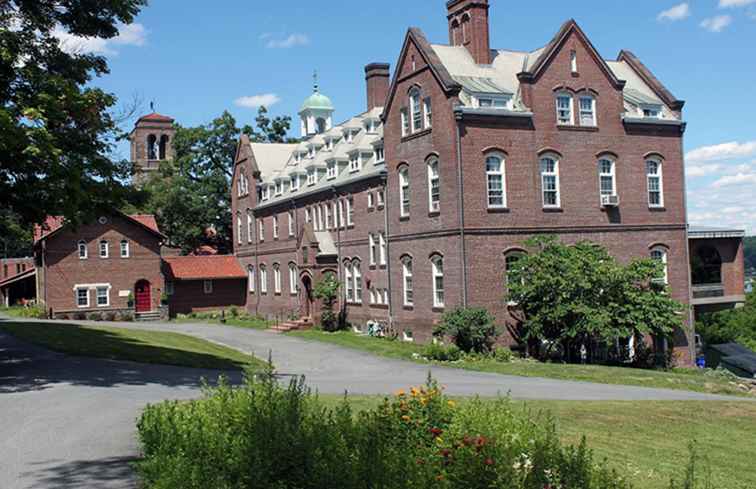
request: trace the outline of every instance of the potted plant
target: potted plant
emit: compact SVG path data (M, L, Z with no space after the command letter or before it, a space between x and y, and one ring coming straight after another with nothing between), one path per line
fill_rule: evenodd
M168 305L168 296L164 291L161 295L161 300L160 298L161 304L161 305L165 306Z

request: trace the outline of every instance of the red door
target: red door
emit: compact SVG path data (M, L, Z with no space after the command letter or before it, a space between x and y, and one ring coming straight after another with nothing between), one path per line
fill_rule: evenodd
M137 313L145 312L149 312L152 310L151 299L151 289L149 281L141 281L136 284L135 289L135 304Z

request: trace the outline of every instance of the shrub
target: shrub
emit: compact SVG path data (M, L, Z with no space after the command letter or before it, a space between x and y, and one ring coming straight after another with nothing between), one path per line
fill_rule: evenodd
M315 298L321 300L322 304L321 319L321 328L325 331L331 332L339 330L342 325L337 315L334 311L334 307L338 296L338 291L341 286L333 273L327 273L315 286L313 290L313 294Z
M103 318L101 313L99 312L91 312L86 314L86 319L90 321L102 321Z
M457 361L462 358L462 351L454 344L446 346L441 344L431 343L424 348L423 356L429 360L435 361L448 362Z
M37 305L27 306L19 309L18 314L20 317L42 319L46 317L46 312L43 306Z
M459 308L443 315L442 321L434 330L434 335L450 337L457 347L465 352L486 353L490 352L499 333L494 324L494 318L488 311L482 308Z
M107 321L115 321L117 316L115 312L111 311L104 313L104 319Z
M137 424L144 459L137 466L147 489L266 488L351 489L361 487L401 489L481 489L485 488L520 489L629 489L630 483L596 463L584 442L579 447L561 446L554 424L548 417L518 408L507 399L492 401L472 400L457 407L432 380L422 387L398 392L374 409L354 414L347 399L335 408L326 408L306 389L301 379L293 380L287 388L279 386L271 374L249 379L238 389L221 382L219 387L205 390L205 399L192 402L168 402L147 407Z
M492 357L495 361L503 363L509 363L513 360L514 356L512 351L508 347L504 346L498 346L493 349L492 353Z
M238 318L240 314L239 309L237 306L231 306L229 309L229 314L234 318Z

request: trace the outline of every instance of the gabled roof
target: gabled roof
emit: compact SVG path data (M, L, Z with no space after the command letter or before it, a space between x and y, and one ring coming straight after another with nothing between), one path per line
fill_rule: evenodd
M169 278L173 280L202 280L243 279L248 276L235 256L231 255L213 255L209 256L192 256L164 257L163 260L166 264Z
M140 117L137 121L137 123L142 122L164 122L171 123L175 120L171 117L163 115L154 112Z
M633 53L627 50L622 50L619 54L617 61L626 62L643 80L671 109L680 111L683 107L685 102L676 98L651 72Z
M43 225L35 225L33 231L33 238L35 244L41 240L46 239L64 227L67 223L63 216L48 216ZM153 233L162 239L167 237L160 232L154 215L139 214L129 215L117 211L114 214L124 218Z
M268 181L272 179L275 172L279 171L285 167L297 145L298 144L272 143L250 143L249 146L252 152L256 166L253 170L259 173L263 181Z

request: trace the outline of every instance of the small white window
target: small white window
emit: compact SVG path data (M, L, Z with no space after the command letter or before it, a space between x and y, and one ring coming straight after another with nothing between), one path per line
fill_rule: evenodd
M553 157L543 157L540 162L541 180L542 186L543 206L546 208L560 208L560 193L559 170L558 160Z
M89 290L86 288L77 288L76 293L77 307L89 307Z
M367 193L368 203L367 205L369 209L375 208L374 207L374 194L371 192Z
M120 243L120 254L121 258L129 258L130 254L130 246L128 241L123 239Z
M253 239L253 219L251 211L248 208L247 213L247 233L248 243L251 243Z
M341 199L338 202L338 219L340 227L345 228L346 226L346 222L344 214L344 203Z
M265 265L260 265L260 292L263 294L267 294L267 269Z
M354 262L353 267L354 284L355 302L361 304L363 299L363 286L362 281L361 266L359 262Z
M434 158L429 161L427 166L428 178L429 200L429 212L438 212L440 209L440 189L439 166L438 160Z
M281 180L277 180L275 183L275 195L278 196L282 195L283 191L283 183Z
M334 201L331 205L333 217L333 227L334 229L338 229L341 225L339 221L338 206L336 201Z
M353 139L353 132L350 130L346 130L345 133L345 142L349 144L350 143L352 143Z
M265 238L265 233L264 220L265 219L261 218L258 221L258 237L259 242L264 242Z
M327 164L327 170L326 175L327 179L332 180L330 179L335 179L337 175L337 165L335 161L329 161Z
M243 239L242 232L242 221L241 214L237 214L237 242L238 244L242 244Z
M426 97L423 102L423 108L424 122L425 128L432 128L432 110L431 97Z
M664 284L668 284L668 257L667 250L662 247L654 247L651 252L651 258L658 261L662 263L663 267L663 277L656 279Z
M108 258L109 256L109 245L108 241L105 240L101 240L99 244L99 254L101 258Z
M410 184L408 168L404 167L399 172L399 183L400 187L399 191L400 197L400 213L402 217L407 217L410 213Z
M306 208L305 211L305 221L306 223L310 223L312 220L311 214L311 210L308 208Z
M422 124L423 123L421 102L420 91L416 88L410 91L410 105L412 116L412 133L419 131L423 129Z
M314 168L310 168L308 169L307 170L307 182L308 186L316 185L315 184L317 179L315 170Z
M388 304L389 302L389 290L385 288L383 290L383 302L384 304Z
M249 265L251 266L248 266L248 286L249 292L254 293L255 291L255 270L253 265Z
M316 208L317 219L316 222L317 223L316 230L320 231L324 230L324 225L323 206L319 204Z
M572 96L567 94L559 94L556 98L557 120L558 124L563 125L571 125L574 123L573 118L573 109L572 111L573 100Z
M354 216L354 206L353 197L349 196L346 200L347 225L349 226L353 226L354 224L353 220Z
M409 135L410 131L410 126L408 112L406 108L402 108L400 112L402 132L402 137Z
M344 275L345 285L346 301L349 303L354 302L353 276L352 271L352 264L347 262L344 266Z
M405 257L402 263L403 267L403 304L406 306L411 306L414 304L413 289L413 282L412 259L408 257Z
M325 226L328 230L332 229L331 214L331 208L327 203L324 207L325 219Z
M372 267L376 264L377 246L376 240L372 232L369 236L369 263Z
M384 190L380 189L382 190L378 190L377 195L377 207L381 209L384 205L385 201L385 197Z
M577 54L574 50L570 52L570 56L571 68L572 73L578 73Z
M109 298L109 287L97 287L96 289L97 307L106 307L110 305Z
M646 162L647 178L648 198L649 206L653 208L659 208L664 206L663 185L663 175L661 162L654 160L649 160Z
M381 266L385 266L387 263L387 244L385 235L382 231L378 236L379 248L379 262Z
M434 256L431 260L432 269L433 303L434 307L439 308L444 307L444 281L443 258L439 256Z
M85 241L79 241L78 244L78 254L79 258L83 260L88 258L88 254L87 245Z
M502 208L506 207L506 195L504 159L501 155L494 155L487 156L486 161L487 195L489 208Z
M290 237L294 236L295 232L295 216L294 211L289 211L288 214L288 233Z
M274 286L274 290L275 294L281 294L282 289L282 285L280 267L278 264L273 264Z
M289 263L289 276L290 294L295 296L298 292L298 269L295 263Z
M590 96L582 96L579 98L580 110L580 126L596 126L596 122L595 101L594 97Z
M381 163L385 161L385 157L384 148L382 147L377 147L379 148L375 148L375 163Z
M350 168L350 172L356 172L360 170L361 166L361 157L359 153L359 152L356 153L351 155L350 158L349 166Z
M278 239L279 235L279 223L278 216L273 216L273 237L274 239Z
M616 188L616 170L614 161L607 158L603 158L599 160L600 196L613 196L617 195Z
M213 292L213 281L211 280L205 280L203 283L203 288L204 294L212 294Z
M294 175L290 177L290 188L292 192L299 190L299 177L298 175Z
M657 105L648 105L641 108L644 118L660 118L662 111L661 106Z

